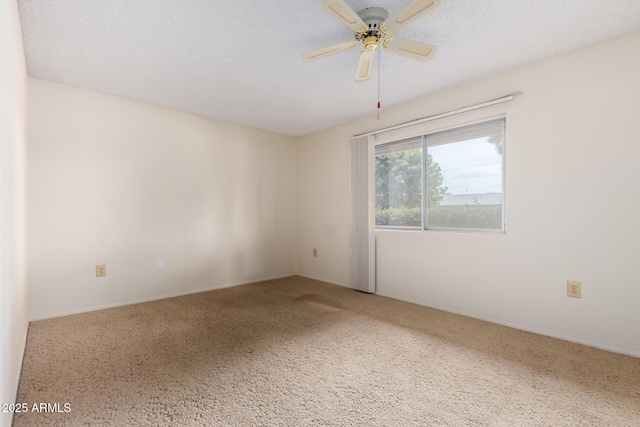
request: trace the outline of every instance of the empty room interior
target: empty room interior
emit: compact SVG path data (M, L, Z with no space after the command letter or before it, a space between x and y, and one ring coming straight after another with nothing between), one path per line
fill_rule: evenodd
M0 4L0 276L0 426L316 425L409 426L640 426L640 92L640 2L635 0L591 1L433 0L187 1L2 0Z

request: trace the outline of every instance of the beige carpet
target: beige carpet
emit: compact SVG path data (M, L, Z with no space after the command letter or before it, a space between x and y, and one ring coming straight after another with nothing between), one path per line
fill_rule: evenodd
M311 425L354 426L640 426L640 360L397 301L358 292L299 277L273 281L32 323L30 327L18 398L18 402L71 404L70 413L29 413L15 415L14 426L135 426L186 425L190 426Z

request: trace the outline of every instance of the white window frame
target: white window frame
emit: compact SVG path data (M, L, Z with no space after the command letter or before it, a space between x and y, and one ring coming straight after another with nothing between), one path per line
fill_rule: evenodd
M374 224L376 230L436 231L441 232L457 232L491 234L506 234L506 228L506 137L506 117L502 116L500 117L476 122L460 126L454 126L444 129L431 132L421 133L417 135L399 138L399 139L376 142L375 147L383 145L399 144L408 140L421 137L422 141L422 174L421 178L422 196L422 218L420 227L400 226L387 226ZM462 228L456 227L428 227L428 207L426 204L425 193L428 194L427 185L427 181L428 137L454 131L486 125L493 123L502 123L502 151L501 156L502 214L501 229ZM374 155L374 175L375 173L375 153ZM375 196L374 198L374 210L375 208Z

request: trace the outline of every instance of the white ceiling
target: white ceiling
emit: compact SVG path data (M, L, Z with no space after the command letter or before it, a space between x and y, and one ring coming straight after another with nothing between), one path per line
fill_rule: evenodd
M377 101L377 72L369 82L355 84L354 80L359 48L310 63L302 63L300 56L303 52L352 39L353 34L320 9L320 0L19 0L28 70L30 75L288 135L299 136L374 113ZM426 64L413 61L382 51L380 79L383 108L408 101L473 79L532 62L640 29L640 0L442 0L442 8L397 35L437 45L439 49L435 58ZM345 0L355 11L372 6L383 7L393 14L409 0Z

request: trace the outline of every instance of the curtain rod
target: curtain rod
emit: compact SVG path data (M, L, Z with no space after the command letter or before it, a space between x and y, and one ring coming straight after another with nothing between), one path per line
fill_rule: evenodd
M465 107L455 110L409 121L396 125L373 131L352 136L351 140L362 137L374 135L402 128L409 126L426 122L477 109L513 100L516 96L521 94L523 92L516 92L509 95L481 103Z

